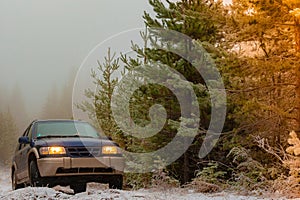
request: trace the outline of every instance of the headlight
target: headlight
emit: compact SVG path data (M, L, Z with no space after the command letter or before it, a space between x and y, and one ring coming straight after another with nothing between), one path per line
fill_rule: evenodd
M102 149L102 154L118 154L118 150L116 146L103 146Z
M59 155L66 154L65 148L63 147L41 147L39 150L41 155Z

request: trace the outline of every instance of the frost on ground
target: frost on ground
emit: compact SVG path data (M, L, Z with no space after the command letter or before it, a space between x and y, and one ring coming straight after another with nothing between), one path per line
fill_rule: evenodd
M2 193L6 193L7 191L11 191L11 186L10 171L9 169L5 167L0 163L0 195L1 197Z
M225 192L213 194L207 194L197 193L193 190L183 189L179 189L161 190L157 189L153 190L147 189L135 191L116 190L108 189L104 187L96 188L88 188L87 192L80 193L75 195L71 194L67 194L59 191L64 191L70 193L68 187L63 187L49 188L43 187L37 188L29 187L21 189L14 191L11 190L10 172L7 168L1 167L0 174L0 200L12 199L17 200L56 200L60 199L81 200L91 200L95 199L110 200L121 200L125 199L142 200L177 200L181 199L188 200L232 200L255 200L264 199L268 200L275 199L286 199L284 198L266 198L258 197L242 196L226 193Z
M74 195L70 195L56 191L51 188L38 188L26 187L28 188L21 189L14 191L7 192L0 195L0 199L9 199L32 200L36 199L43 200L49 200L64 199L77 200L81 199L86 200L101 199L106 200L121 200L125 199L142 200L175 200L179 199L194 200L228 200L232 199L237 200L250 200L267 199L263 198L244 196L238 196L230 194L224 193L213 194L207 195L199 193L195 193L191 191L175 189L174 190L162 191L141 190L137 191L111 190L96 191L90 192L85 192Z

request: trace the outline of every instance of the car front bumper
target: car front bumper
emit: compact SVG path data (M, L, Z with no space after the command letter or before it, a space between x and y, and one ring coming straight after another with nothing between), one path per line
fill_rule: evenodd
M38 167L41 177L65 176L76 175L94 175L99 174L97 175L116 174L122 174L125 166L125 161L123 157L108 157L86 158L80 158L62 157L52 158L54 157L43 158L37 159L37 163Z

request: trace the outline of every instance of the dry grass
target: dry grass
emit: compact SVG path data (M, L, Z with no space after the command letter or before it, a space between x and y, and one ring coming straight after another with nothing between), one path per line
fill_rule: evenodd
M215 184L205 182L198 178L195 178L192 182L186 185L185 187L189 189L193 189L195 192L202 193L213 193L220 192L222 191L221 187Z
M284 177L284 176L282 177L277 179L273 181L272 180L272 184L270 187L270 192L277 194L279 194L288 198L299 198L300 196L300 188L299 181L297 180L295 180L295 178L291 176L289 177Z

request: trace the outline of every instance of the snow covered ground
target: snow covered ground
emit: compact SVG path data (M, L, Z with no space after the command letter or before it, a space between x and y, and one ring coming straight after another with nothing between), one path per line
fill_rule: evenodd
M240 196L227 193L223 192L222 193L210 194L195 193L193 190L183 189L175 189L163 191L155 190L148 190L128 191L122 190L102 189L88 188L87 192L72 195L57 191L51 188L35 188L29 187L21 189L14 191L11 190L10 171L7 169L2 167L0 171L0 200L12 199L25 200L56 200L60 199L81 200L79 199L88 200L98 199L105 200L125 200L129 199L138 200L182 200L180 199L189 200L232 200L256 200L263 199L267 200L276 199L286 199L284 198L264 198L260 197Z
M4 194L11 190L12 186L11 188L10 170L7 168L3 167L3 166L0 162L0 195L1 199L3 199L2 196Z
M222 193L206 195L205 194L189 192L177 191L157 191L143 190L135 191L113 190L108 190L89 192L80 193L75 195L70 195L56 191L51 188L34 188L29 187L14 191L5 192L0 195L0 199L13 199L36 200L34 199L49 200L64 199L77 200L81 199L88 200L98 199L107 200L125 200L129 199L138 200L175 200L179 199L190 200L231 200L252 200L265 199L263 198L244 196L238 196L230 194ZM283 197L279 199L284 199Z

